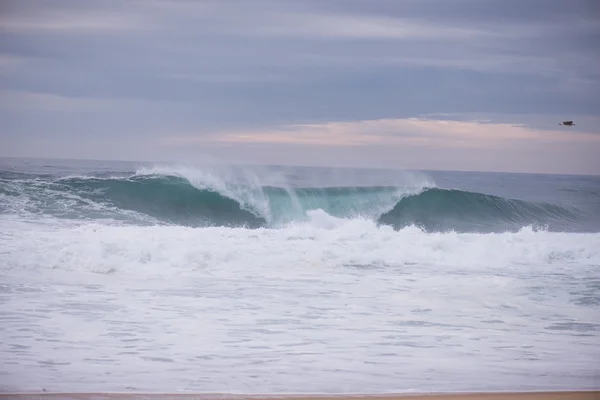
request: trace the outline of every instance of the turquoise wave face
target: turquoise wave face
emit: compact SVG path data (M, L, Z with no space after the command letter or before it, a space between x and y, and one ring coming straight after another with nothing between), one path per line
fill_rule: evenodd
M584 216L578 210L568 210L557 205L532 203L489 195L455 190L447 190L434 188L425 191L416 196L407 197L398 202L389 212L383 214L379 219L380 224L392 225L397 228L409 225L417 225L428 231L443 231L454 230L464 232L494 232L519 229L524 226L533 225L547 227L557 230L566 230Z
M112 219L144 224L172 224L196 227L205 226L245 227L250 228L268 227L275 228L286 224L306 221L307 211L320 209L333 216L341 218L367 218L398 229L415 224L427 231L490 232L520 229L524 226L542 226L548 229L567 230L585 216L575 209L570 210L556 205L531 203L483 194L434 188L411 192L395 187L342 187L314 188L252 187L241 185L222 185L218 188L194 186L184 177L158 175L137 175L128 177L80 177L57 179L0 179L0 213L24 212L76 219Z

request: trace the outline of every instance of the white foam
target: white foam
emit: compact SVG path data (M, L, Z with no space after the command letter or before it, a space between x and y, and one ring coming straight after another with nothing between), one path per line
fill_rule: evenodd
M17 389L34 386L54 390L87 391L119 391L129 387L151 391L187 390L225 392L347 392L419 390L531 390L598 387L598 306L585 302L597 294L592 287L600 266L600 234L556 233L523 229L516 233L490 234L426 233L412 226L398 232L365 219L338 219L318 210L309 213L306 222L290 224L280 229L189 228L172 226L145 227L63 223L41 224L0 216L0 267L3 307L0 373Z
M249 229L216 227L199 229L173 226L114 226L103 224L78 224L74 227L58 231L35 225L27 225L3 216L2 230L11 233L11 243L2 243L14 247L3 260L13 265L24 265L48 268L85 269L92 265L106 265L117 270L139 273L135 268L144 264L144 272L153 265L157 272L171 273L164 268L174 267L184 270L191 264L202 264L205 258L215 265L226 263L244 268L250 264L261 265L276 265L283 261L297 265L321 263L331 266L380 263L393 266L412 264L482 268L488 267L514 269L523 266L542 266L559 263L575 263L600 266L600 234L553 233L525 228L516 233L488 234L444 233L426 233L415 227L408 227L396 232L389 226L378 226L370 219L346 219L333 217L322 210L308 211L308 222L290 224L280 229Z

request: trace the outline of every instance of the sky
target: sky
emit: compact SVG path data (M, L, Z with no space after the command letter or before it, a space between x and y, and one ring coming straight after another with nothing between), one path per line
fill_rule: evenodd
M600 174L600 4L595 0L156 0L51 1L7 0L0 2L0 156L187 162L210 159L234 163L589 174ZM562 120L575 120L573 128L558 125Z

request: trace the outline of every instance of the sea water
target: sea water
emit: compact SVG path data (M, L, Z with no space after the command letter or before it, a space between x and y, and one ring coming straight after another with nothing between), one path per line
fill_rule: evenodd
M249 393L349 393L364 392L544 390L600 388L600 177L489 173L239 166L13 159L0 159L0 391L179 391Z

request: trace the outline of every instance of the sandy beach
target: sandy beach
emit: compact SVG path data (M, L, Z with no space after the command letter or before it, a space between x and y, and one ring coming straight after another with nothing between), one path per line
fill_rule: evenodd
M259 400L347 400L430 400L600 400L600 391L558 391L556 392L516 392L494 393L439 393L372 395L250 395L214 394L136 393L40 393L0 394L0 399L31 400L41 399L46 400L102 400L106 399L121 400L138 400L147 399L152 400L165 399L188 400L196 399L205 400L238 400L242 399Z

